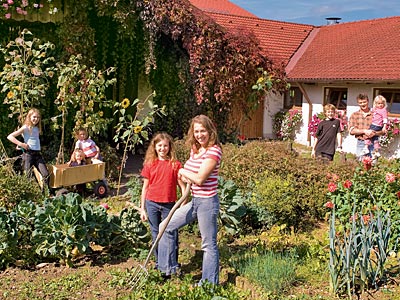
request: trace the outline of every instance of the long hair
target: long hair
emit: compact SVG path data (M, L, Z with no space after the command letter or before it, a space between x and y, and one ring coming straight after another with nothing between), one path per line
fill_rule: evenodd
M29 126L27 127L31 130L33 127L37 126L40 134L42 133L41 120L41 115L39 110L35 108L31 108L28 112L25 118L24 125ZM38 123L36 125L32 123L31 118L31 116L35 113L38 115L39 119Z
M194 135L194 124L200 124L206 129L209 134L209 139L207 144L206 147L207 148L211 146L216 145L220 146L220 144L216 128L214 124L208 116L202 115L196 115L192 120L188 131L186 143L188 146L196 152L200 149L201 146L196 139Z
M144 160L144 164L151 164L158 159L158 156L156 150L156 144L160 142L165 140L168 141L169 145L168 160L173 163L173 162L177 160L176 155L176 153L173 139L170 135L164 132L160 132L155 135L151 140L146 152Z
M85 155L83 150L79 149L75 149L71 156L71 160L72 162L76 162L77 161L76 158L76 154L78 153L82 154L81 155L82 160L85 160Z

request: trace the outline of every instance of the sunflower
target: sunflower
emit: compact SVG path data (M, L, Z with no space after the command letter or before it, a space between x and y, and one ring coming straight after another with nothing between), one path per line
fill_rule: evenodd
M128 98L126 98L122 100L121 105L124 109L128 108L130 104L130 102Z
M11 99L12 98L14 97L14 93L11 91L10 90L7 94L7 98Z
M142 130L142 126L135 126L134 129L134 133L137 134L141 132Z

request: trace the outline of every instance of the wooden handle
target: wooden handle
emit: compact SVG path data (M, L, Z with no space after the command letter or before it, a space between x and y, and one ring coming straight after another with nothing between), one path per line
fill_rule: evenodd
M181 197L174 205L171 209L165 220L162 221L162 225L159 230L159 232L151 248L143 266L145 268L154 250L157 246L169 223L172 217L175 212L187 198L189 196L191 185L192 184L188 183Z

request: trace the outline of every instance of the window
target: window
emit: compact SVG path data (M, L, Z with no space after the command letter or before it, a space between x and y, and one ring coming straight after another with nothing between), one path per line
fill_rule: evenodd
M303 95L299 88L298 87L294 87L292 86L289 91L288 90L285 94L284 108L286 109L290 109L295 106L297 107L301 107L302 105L303 99Z
M387 108L389 113L392 114L400 114L400 89L375 89L373 94L375 99L375 96L379 95L379 94L385 97L387 101ZM373 103L371 103L372 107Z
M345 88L325 88L324 95L324 105L329 104L333 104L337 109L342 110L346 110L347 108L347 89Z

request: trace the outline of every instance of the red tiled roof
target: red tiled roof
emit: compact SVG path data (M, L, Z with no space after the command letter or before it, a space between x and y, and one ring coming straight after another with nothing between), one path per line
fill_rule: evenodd
M258 18L244 17L213 13L206 13L220 25L228 29L242 30L241 29L252 31L260 42L260 46L263 50L263 54L275 63L287 63L290 58L309 34L314 27L312 25L308 25L268 20Z
M191 4L203 11L209 13L218 13L231 15L235 15L249 17L257 17L257 16L253 14L231 2L227 0L188 0L192 3Z
M305 42L298 52L289 64L286 69L290 80L308 81L331 80L400 80L400 17L390 17L386 18L337 24L325 26L316 29Z

